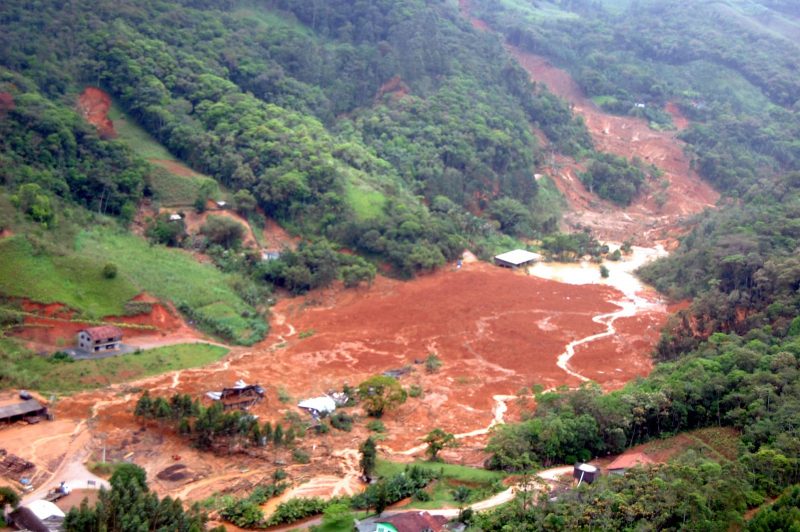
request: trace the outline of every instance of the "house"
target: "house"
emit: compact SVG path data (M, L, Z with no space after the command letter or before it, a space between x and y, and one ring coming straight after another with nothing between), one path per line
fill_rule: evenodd
M227 205L227 202L220 200L221 201L216 201L215 203L219 209L225 209Z
M573 478L578 480L578 486L583 482L592 483L599 477L600 471L598 467L584 463L574 465Z
M642 452L635 452L621 455L610 464L607 467L609 474L623 475L628 469L639 466L654 464L655 462Z
M318 419L323 416L332 413L336 408L336 403L334 399L326 395L318 397L304 400L298 403L298 408L305 410L315 419Z
M65 516L64 512L57 507L54 503L44 500L36 500L18 508L9 514L9 519L15 526L21 530L28 530L34 532L54 532L63 530L63 523Z
M169 221L180 221L183 219L182 218L181 214L177 213L171 213L169 217Z
M123 333L119 327L105 325L105 326L92 327L79 331L77 337L79 349L90 352L102 352L120 349Z
M242 410L246 410L264 399L265 391L259 384L248 385L239 379L233 387L229 388L225 388L219 392L208 392L206 396L215 401L220 401L224 410L237 409Z
M424 511L411 511L397 514L386 517L379 518L374 521L374 529L371 524L364 529L377 532L440 532L446 530L448 519L443 516L432 515ZM363 530L360 526L358 530Z
M516 269L522 266L541 260L542 256L539 254L520 249L516 249L496 256L494 258L495 265Z
M33 422L37 421L42 417L47 417L48 412L46 407L44 406L35 399L29 399L23 401L5 405L0 407L0 423L13 423L22 420L29 420Z

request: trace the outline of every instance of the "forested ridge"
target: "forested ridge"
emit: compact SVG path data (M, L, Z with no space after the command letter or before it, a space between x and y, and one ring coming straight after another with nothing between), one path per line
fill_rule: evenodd
M248 189L266 213L305 236L320 236L391 259L413 253L426 259L413 263L393 262L403 273L436 266L453 257L448 241L457 238L481 239L491 227L471 231L418 203L417 194L430 202L441 195L476 214L504 195L530 207L535 207L537 146L528 124L536 123L566 152L590 147L589 135L564 104L541 88L535 93L523 72L503 51L496 39L473 32L450 5L415 2L368 3L356 10L346 3L277 2L260 4L221 2L72 3L66 17L59 3L6 2L1 10L4 24L2 64L32 80L46 96L63 104L86 82L106 88L140 124L182 160L232 190ZM397 216L429 230L397 235L393 222ZM379 248L362 243L362 234L377 230L387 243ZM384 90L393 78L405 97ZM27 43L23 35L35 28L42 38ZM24 179L15 175L7 181L15 183Z
M622 478L604 478L599 483L537 502L521 497L509 506L478 516L473 523L482 530L599 529L634 530L728 530L731 526L759 530L797 527L796 491L786 493L775 507L764 509L749 523L742 514L799 481L800 429L796 415L800 352L796 352L800 279L797 268L798 118L797 40L790 38L798 14L795 7L782 2L610 2L569 1L526 4L493 0L472 2L473 13L504 34L510 43L546 57L570 71L587 95L608 112L646 117L656 129L674 127L664 105L675 102L692 123L679 137L686 141L698 172L724 195L719 207L692 220L676 251L639 272L645 280L675 299L693 298L690 307L677 313L665 328L655 356L659 363L651 375L607 395L590 385L574 391L538 394L536 408L522 423L498 427L489 445L491 467L516 470L618 453L636 444L704 427L733 427L741 437L735 461L686 453L662 465L642 468Z

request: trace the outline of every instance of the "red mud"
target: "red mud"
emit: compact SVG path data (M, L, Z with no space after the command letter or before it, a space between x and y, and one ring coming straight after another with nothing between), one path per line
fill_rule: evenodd
M410 88L405 84L400 76L396 75L383 84L379 89L374 100L381 100L387 93L393 100L398 100L409 94L410 94Z
M554 66L545 59L509 46L509 50L535 82L544 84L552 91L570 102L576 114L583 117L597 149L629 158L638 157L645 163L657 166L669 184L663 193L659 182L651 182L647 191L634 201L630 207L623 209L598 199L584 188L577 174L582 169L567 157L555 157L555 163L549 170L558 187L567 198L573 212L566 217L569 224L591 227L600 238L620 241L632 236L635 242L645 245L671 240L679 230L680 223L688 217L714 205L720 195L703 181L691 167L691 161L675 132L659 132L652 130L644 119L611 115L602 112L592 101L585 97L579 87L567 72ZM678 118L677 123L683 125Z
M681 131L689 127L690 122L683 114L677 105L673 102L668 102L665 107L665 111L671 116L673 123L678 130Z
M612 288L596 285L574 286L532 277L480 263L465 263L460 270L449 269L406 283L378 277L371 289L319 291L304 298L281 300L275 308L271 338L252 349L237 349L225 360L207 367L179 372L62 399L56 413L61 418L83 419L94 405L99 417L90 425L95 436L102 434L111 452L126 454L133 451L152 477L169 464L169 454L181 454L183 463L206 480L184 485L157 483L158 491L196 499L235 481L268 474L274 466L267 461L239 456L236 467L248 467L249 474L237 473L230 458L198 455L176 437L150 428L138 443L130 438L138 428L131 413L137 394L113 393L134 385L160 396L182 391L196 397L240 379L268 386L268 399L252 410L263 419L279 420L295 401L359 382L370 375L410 365L412 372L400 378L404 386L419 385L424 391L422 398L410 398L402 407L383 416L389 435L382 445L397 452L419 444L423 436L434 427L461 433L487 427L494 417L494 394L514 395L537 383L547 387L580 383L555 365L567 342L606 330L591 318L618 308L610 302L621 296ZM665 314L648 314L626 322L618 320L618 340L602 344L598 350L579 351L569 366L594 378L608 389L649 372L649 354ZM309 489L349 489L330 476L343 475L336 449L355 449L366 435L361 422L355 432L306 437L301 445L313 454L311 466L292 466L324 483ZM448 452L448 459L478 465L484 460L485 434L463 440L460 449ZM431 352L443 359L443 369L430 376L419 363ZM285 405L276 399L279 385L294 399ZM520 409L510 400L505 419L517 419Z
M87 87L80 95L78 101L78 109L87 121L96 127L101 137L106 139L115 138L117 134L114 128L113 122L108 118L108 114L111 104L111 99L109 95L101 89L93 87Z

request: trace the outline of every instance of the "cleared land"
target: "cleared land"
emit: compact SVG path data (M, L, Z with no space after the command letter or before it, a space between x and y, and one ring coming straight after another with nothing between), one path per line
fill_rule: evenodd
M19 370L28 374L30 381L29 386L46 393L72 393L177 370L202 366L217 361L228 353L228 349L214 345L202 344L183 344L158 348L120 356L96 360L68 361L57 361L35 355L19 353L15 364Z

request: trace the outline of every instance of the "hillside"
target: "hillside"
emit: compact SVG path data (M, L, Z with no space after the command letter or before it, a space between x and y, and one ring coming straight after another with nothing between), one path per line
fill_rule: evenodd
M58 477L80 482L117 470L101 503L72 510L66 521L68 531L172 527L260 529L281 525L352 531L353 519L415 507L462 522L471 530L787 530L798 524L800 364L800 114L800 10L784 0L495 0L425 1L175 0L7 1L0 4L0 406L15 403L20 387L39 392L56 420L0 426L5 451L30 461L36 498ZM121 328L130 347L116 356L83 358L69 351L77 331L100 323ZM601 466L641 452L650 457L642 466L575 486L563 477L577 461ZM510 270L487 263L493 255L516 247L542 254L536 265ZM20 489L16 477L0 475L0 484Z

